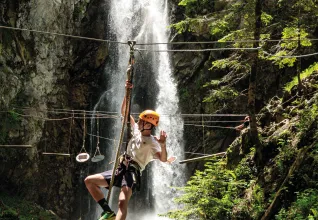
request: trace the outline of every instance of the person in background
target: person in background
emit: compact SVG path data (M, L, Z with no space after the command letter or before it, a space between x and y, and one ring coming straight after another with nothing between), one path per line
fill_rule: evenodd
M239 131L243 130L243 129L248 127L250 122L250 117L248 116L247 115L244 119L243 124L240 125L235 127L236 130Z
M140 181L141 171L145 169L146 165L153 160L157 159L163 162L167 162L167 156L166 143L167 135L165 131L161 129L159 137L154 136L151 134L154 128L158 126L160 117L158 113L152 110L145 110L140 114L137 123L131 115L130 120L132 131L132 137L129 142L125 154L120 157L120 162L115 174L114 186L121 187L121 190L119 195L118 210L117 214L114 213L109 206L100 188L101 187L109 188L112 176L112 169L101 173L88 176L85 180L85 184L89 192L96 202L102 207L103 211L101 217L98 219L111 219L122 220L126 219L129 200L135 190L139 190L140 186ZM124 98L121 110L122 115L124 115L126 102L125 98ZM125 88L132 88L132 83L126 82Z

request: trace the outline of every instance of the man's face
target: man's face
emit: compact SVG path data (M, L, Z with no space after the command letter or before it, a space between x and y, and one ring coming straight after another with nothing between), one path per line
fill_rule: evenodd
M139 119L137 123L138 125L138 129L141 130L151 129L152 126L151 123L145 121L141 119Z

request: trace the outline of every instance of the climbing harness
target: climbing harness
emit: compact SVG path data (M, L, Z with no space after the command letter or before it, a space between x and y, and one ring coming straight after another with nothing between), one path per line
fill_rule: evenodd
M85 148L85 144L86 128L86 123L85 112L84 114L83 131L83 144L81 149L79 153L76 157L76 161L79 162L85 162L89 160L90 156L87 152Z
M115 162L112 173L112 177L109 185L109 189L107 197L107 201L109 204L110 196L112 191L112 187L114 183L115 175L116 170L119 164L120 148L122 146L124 135L125 125L127 122L127 130L128 138L130 138L131 133L130 118L130 114L131 94L131 88L126 88L125 100L126 100L124 113L124 117L122 121L122 125L120 135L119 141L117 149L115 158ZM130 48L130 56L128 64L130 67L127 72L127 81L132 84L134 61L134 47L136 43L136 41L128 41L128 44Z
M96 118L97 128L96 127L97 132L96 130L97 136L97 144L96 149L94 155L91 160L93 162L98 162L103 160L104 158L104 154L103 156L100 152L99 143L100 145L99 136L99 116L97 113L97 120Z

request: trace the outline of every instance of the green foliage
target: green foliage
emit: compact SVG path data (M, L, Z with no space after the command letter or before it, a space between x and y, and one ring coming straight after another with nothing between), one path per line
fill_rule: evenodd
M84 15L86 11L87 5L89 4L90 0L81 0L77 2L74 6L73 16L74 20L77 20L84 16Z
M191 97L188 89L185 87L186 88L181 88L180 91L180 98L183 100L189 100L190 96Z
M262 12L261 16L261 20L263 24L268 25L272 22L273 18L271 15L266 13L267 12Z
M59 219L58 217L47 211L35 204L21 199L17 197L13 197L3 193L1 193L0 196L0 219L13 219L28 220L35 219L52 220Z
M170 211L164 215L170 218L177 219L230 219L231 210L234 205L238 202L237 197L238 187L245 184L241 181L237 181L236 176L233 171L226 169L224 162L216 162L218 163L206 162L204 171L196 171L195 175L191 177L186 186L177 189L185 193L175 200L175 202L182 205L182 209Z
M279 51L272 56L271 56L267 59L274 62L272 63L279 66L279 68L290 67L294 66L294 64L296 61L297 60L296 57L288 57L289 55L287 51L281 50L283 51Z
M282 33L282 38L283 40L286 39L286 41L282 41L281 46L282 48L291 50L298 47L298 41L296 40L300 39L300 42L301 46L310 46L312 45L309 39L305 39L308 35L308 33L303 29L300 30L300 34L297 27L285 27ZM290 39L294 39L296 41L289 41Z
M260 219L262 215L264 212L266 205L265 207L264 189L258 184L256 184L253 188L252 196L251 209L252 207L251 215L253 218L254 219Z
M189 3L197 2L197 0L181 0L178 5L182 6L186 6L190 4Z
M204 18L200 17L196 17L198 18L187 18L184 20L174 24L172 24L168 27L176 29L176 31L180 34L186 32L190 32L199 33L201 34L208 33L209 29L209 25Z
M296 201L292 203L291 207L287 209L284 208L279 211L278 215L275 216L275 219L280 220L290 219L301 220L311 219L313 220L318 218L318 190L310 188L298 193L297 192L297 197Z
M251 181L255 176L255 171L254 167L250 165L250 162L254 160L253 159L255 152L255 148L251 148L250 151L250 153L245 156L240 162L234 170L235 175L236 175L238 180L243 180L247 183Z
M318 62L315 62L306 69L300 73L300 79L302 80L307 77L314 73L314 72L318 72ZM298 84L298 79L296 75L291 82L287 83L284 89L286 91L290 92L293 87Z
M21 120L21 118L18 113L12 110L9 111L4 113L0 113L0 118L1 116L2 120L0 124L0 144L5 144L8 140L8 132L11 130L17 129L19 127Z
M244 64L238 60L240 59L238 58L231 57L231 58L220 59L212 62L212 66L210 70L213 70L213 68L224 69L229 69L230 71L237 72L241 71L242 72L248 72L246 71L250 70L250 66L248 64Z
M204 98L203 102L205 102L212 103L212 104L214 107L215 108L210 111L216 110L225 105L230 101L234 99L238 94L238 92L230 87L225 86L218 89L214 89L210 91L210 95L209 96Z
M314 104L309 108L305 109L302 113L300 119L299 124L297 124L297 125L301 131L306 131L314 120L318 117L318 108L316 104Z
M219 85L220 81L221 80L210 80L212 81L208 82L204 85L202 86L205 87L210 87L208 86L217 87Z

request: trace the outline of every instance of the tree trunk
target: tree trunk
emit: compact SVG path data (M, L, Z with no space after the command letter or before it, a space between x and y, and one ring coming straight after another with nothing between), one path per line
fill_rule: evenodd
M258 64L258 50L256 50L252 53L253 59L249 83L248 100L248 106L250 118L250 130L251 140L256 147L257 159L257 161L261 161L261 156L260 141L259 141L257 128L255 112L255 95L257 83L256 76L257 78ZM260 34L261 20L261 8L262 0L256 0L255 7L255 23L254 40L253 47L258 49L259 45Z

